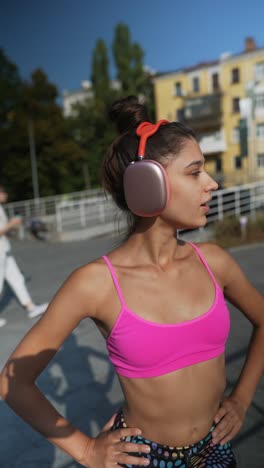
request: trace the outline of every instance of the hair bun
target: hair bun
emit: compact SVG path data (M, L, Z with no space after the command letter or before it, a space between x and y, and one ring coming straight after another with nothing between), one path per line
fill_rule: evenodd
M147 108L144 104L140 104L138 98L135 96L131 95L125 98L117 100L111 105L109 112L109 116L112 121L115 122L117 129L120 134L124 133L137 127L141 122L145 121L149 121L149 117Z

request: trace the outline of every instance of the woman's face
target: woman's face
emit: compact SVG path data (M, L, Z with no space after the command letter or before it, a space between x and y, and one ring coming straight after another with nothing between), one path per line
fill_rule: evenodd
M183 228L192 228L201 227L206 224L206 214L208 211L208 205L206 205L212 197L212 192L218 188L218 184L206 173L204 166L204 156L197 142L192 139L187 139L181 151L176 158L170 161L166 169L170 185L170 199L166 208L161 214L161 218L180 229Z

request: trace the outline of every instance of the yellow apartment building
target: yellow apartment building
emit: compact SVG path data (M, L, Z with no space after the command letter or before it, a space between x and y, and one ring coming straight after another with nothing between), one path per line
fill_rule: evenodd
M154 79L154 85L157 119L167 118L172 121L176 120L183 122L194 129L199 138L200 144L206 160L206 168L209 173L214 176L221 186L225 187L264 179L264 48L257 48L253 38L246 38L243 52L237 54L223 53L218 60L202 63L172 72L157 74Z

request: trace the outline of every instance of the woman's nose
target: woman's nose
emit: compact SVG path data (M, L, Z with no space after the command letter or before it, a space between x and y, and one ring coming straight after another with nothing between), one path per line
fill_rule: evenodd
M209 174L208 176L209 178L207 186L207 191L214 191L218 189L218 184Z

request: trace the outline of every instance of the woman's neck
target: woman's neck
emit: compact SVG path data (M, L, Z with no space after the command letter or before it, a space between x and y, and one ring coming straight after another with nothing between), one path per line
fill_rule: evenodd
M126 243L126 247L130 249L132 255L137 257L137 259L143 263L150 263L162 266L165 266L173 260L184 243L181 240L177 239L177 230L176 228L156 220L146 218L140 221L132 235L129 238Z

